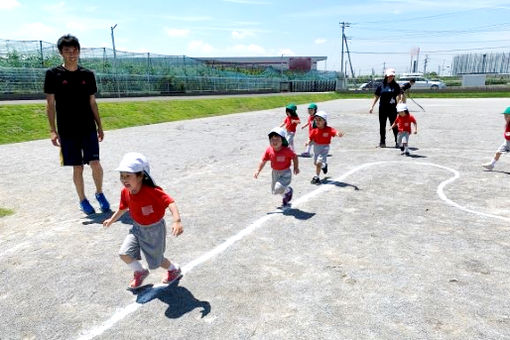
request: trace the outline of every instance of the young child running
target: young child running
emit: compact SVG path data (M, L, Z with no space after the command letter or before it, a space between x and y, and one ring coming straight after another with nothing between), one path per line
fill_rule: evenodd
M318 107L315 103L311 103L308 108L308 112L309 116L308 119L307 124L303 125L301 129L308 127L309 137L313 128L315 127L314 122L314 116L317 112ZM301 157L311 157L311 149L313 145L313 143L309 143L307 147L306 151L301 154Z
M301 122L297 114L297 106L292 103L286 106L286 116L287 116L283 122L279 127L285 127L286 131L286 138L291 149L294 150L294 144L293 142L296 131L296 127Z
M503 153L510 152L510 107L507 107L502 114L504 115L505 123L506 121L504 135L505 141L501 145L496 152L492 161L488 163L482 165L485 169L490 170L492 170L502 154Z
M410 135L412 131L411 123L415 125L414 134L417 134L417 123L415 117L409 113L407 105L403 103L399 103L396 107L398 114L394 122L389 129L390 131L396 126L398 126L397 144L399 145L401 151L401 155L409 156L408 144Z
M286 139L285 131L280 127L276 127L268 134L270 145L266 150L253 177L256 179L265 165L267 161L270 161L272 170L272 183L271 185L272 193L276 195L278 194L283 195L282 208L289 207L293 194L293 190L290 186L292 175L290 168L292 161L293 165L293 171L296 176L299 172L298 158L294 151L288 147L288 142Z
M104 227L109 227L123 215L128 209L134 222L119 251L120 258L134 271L134 277L130 283L130 288L136 288L141 286L143 281L149 274L149 270L143 267L140 262L141 258L140 250L142 251L150 269L161 267L167 270L163 283L169 284L182 276L180 267L176 264L171 263L164 255L166 244L166 226L164 217L167 206L173 217L172 235L177 236L183 232L179 211L174 200L155 184L151 177L149 163L143 154L133 152L125 154L116 170L120 171L120 180L123 185L119 207L112 217L103 222Z
M319 111L314 115L314 120L316 127L310 132L309 141L304 145L314 144L314 164L316 167L316 173L311 182L313 184L321 184L320 177L319 177L321 169L325 175L328 171L327 158L332 137L343 137L343 132L337 130L327 125L327 113L323 111Z

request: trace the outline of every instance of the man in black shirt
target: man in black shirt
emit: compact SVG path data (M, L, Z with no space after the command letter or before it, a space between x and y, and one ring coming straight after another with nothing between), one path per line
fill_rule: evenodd
M94 214L95 210L85 196L83 174L84 164L89 164L92 170L92 175L96 188L96 197L103 212L111 210L109 204L102 192L103 172L99 159L99 142L103 140L104 136L95 96L97 90L95 78L93 72L78 65L80 50L80 45L77 38L71 35L64 35L58 41L57 46L64 61L63 65L47 70L45 79L44 88L47 104L47 112L50 128L50 137L53 144L61 149L61 163L65 166L73 166L73 179L80 202L81 209L87 214Z
M410 78L408 82L404 83L401 87L401 100L404 104L406 101L406 97L408 94L408 90L415 84L416 80L414 78Z

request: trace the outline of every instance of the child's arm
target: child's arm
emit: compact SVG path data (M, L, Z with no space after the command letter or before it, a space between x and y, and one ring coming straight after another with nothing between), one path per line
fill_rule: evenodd
M285 126L285 122L283 122L280 126L280 127L284 127Z
M300 124L300 120L298 119L294 120L292 120L291 123L294 124Z
M307 146L313 141L310 139L309 138L307 142L305 142L305 146Z
M293 159L294 174L296 175L299 174L300 170L299 172L299 163L297 155L295 155Z
M183 229L179 212L175 202L172 202L168 207L173 216L172 233L173 236L178 236L183 233Z
M303 125L301 129L303 129L310 125L310 123L305 123L307 124Z
M264 160L260 162L258 167L254 175L254 177L256 180L258 176L261 171L265 165L267 161L264 161Z
M417 134L417 123L413 123L414 127L415 127L414 134Z
M396 121L390 126L389 130L392 130L396 125L397 124Z
M344 132L339 130L338 130L336 134L335 135L336 137L340 137L344 136Z
M118 210L108 219L107 219L103 222L103 226L105 227L109 227L110 226L120 218L124 215L123 214L129 209L125 209L123 210Z

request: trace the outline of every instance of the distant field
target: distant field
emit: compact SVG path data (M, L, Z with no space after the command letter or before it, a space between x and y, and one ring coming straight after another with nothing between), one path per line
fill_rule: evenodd
M178 99L165 101L157 100L98 103L104 129L108 130L180 120L184 120L212 116L282 107L291 102L302 104L310 102L319 102L337 99L360 98L370 99L373 95L372 91L360 93L338 93L334 92L326 93L295 95L268 96L209 98L202 98L183 100ZM0 103L0 144L6 144L48 138L48 125L44 104L10 105L4 105ZM412 98L473 98L510 97L510 92L491 92L457 93L436 91L425 93L414 93Z

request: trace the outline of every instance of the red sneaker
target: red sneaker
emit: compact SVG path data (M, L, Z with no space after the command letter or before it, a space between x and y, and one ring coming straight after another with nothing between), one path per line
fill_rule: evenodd
M178 267L175 269L167 271L166 275L165 276L162 281L162 283L166 284L170 284L174 282L176 280L182 277L182 275L180 267Z
M149 274L149 270L145 269L144 271L140 271L134 272L134 276L131 282L130 283L130 287L132 288L136 288L142 285L143 281Z

